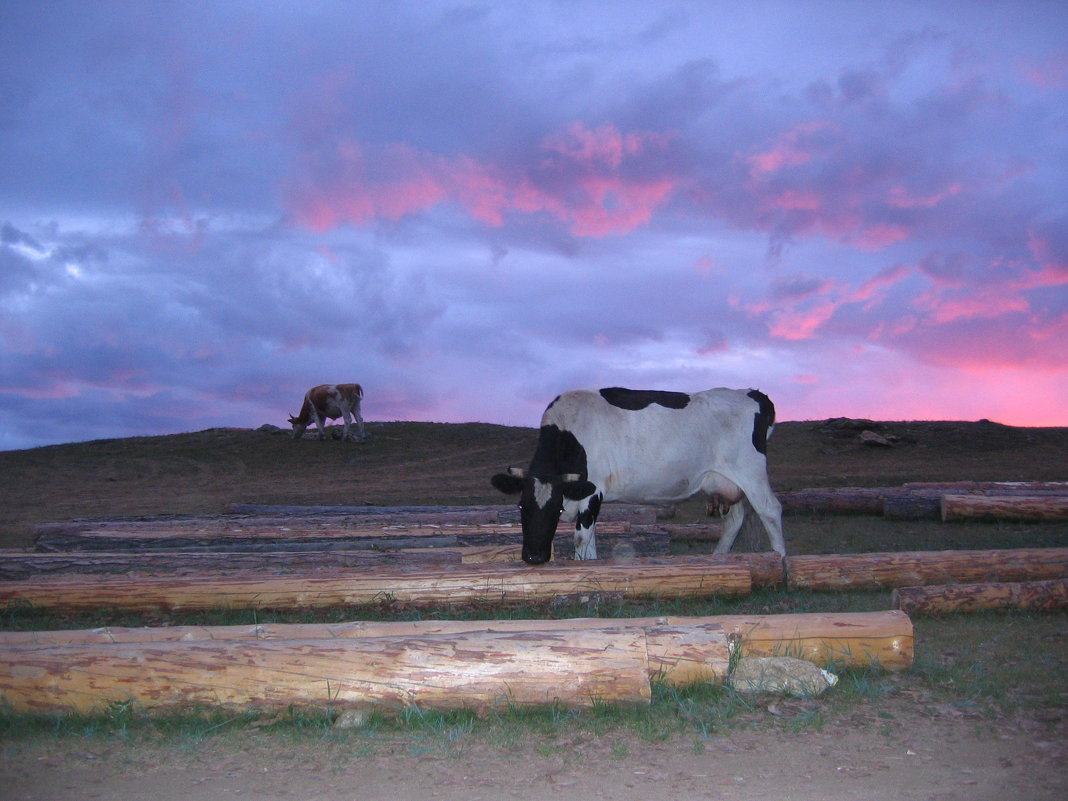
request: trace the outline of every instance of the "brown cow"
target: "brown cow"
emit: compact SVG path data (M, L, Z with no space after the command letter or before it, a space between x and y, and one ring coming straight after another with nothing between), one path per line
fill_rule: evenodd
M355 420L357 430L355 439L362 440L366 438L360 407L363 391L360 384L351 384L323 385L315 386L305 394L301 410L297 416L288 418L293 428L292 438L296 439L301 437L312 422L316 423L318 439L325 439L324 427L326 420L344 418L343 440L350 440L350 413Z

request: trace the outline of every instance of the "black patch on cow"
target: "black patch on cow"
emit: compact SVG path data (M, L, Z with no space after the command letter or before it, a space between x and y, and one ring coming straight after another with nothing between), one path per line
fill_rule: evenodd
M602 494L598 492L591 497L587 509L578 515L576 519L576 527L581 527L587 529L591 528L596 522L600 511L602 499Z
M529 469L531 476L544 477L559 476L563 474L574 473L584 480L588 477L586 452L573 433L553 424L541 426L537 447Z
M644 409L653 403L672 409L683 409L690 403L690 395L686 393L654 390L633 390L615 387L598 390L601 396L611 405L627 410L636 411Z
M767 447L768 432L775 421L775 407L768 396L757 390L752 390L747 393L749 397L756 401L759 407L754 416L754 425L752 437L753 445L758 452L766 455Z

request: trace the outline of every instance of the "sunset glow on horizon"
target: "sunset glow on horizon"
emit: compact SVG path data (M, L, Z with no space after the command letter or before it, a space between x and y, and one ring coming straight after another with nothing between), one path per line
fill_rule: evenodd
M1068 8L1061 3L881 2L619 2L608 16L597 2L323 2L308 8L281 2L61 2L0 5L6 87L0 101L0 450L71 441L284 422L312 384L355 381L366 387L365 419L537 425L543 407L562 390L613 385L686 391L721 386L760 388L774 399L780 419L989 420L1017 426L1068 426Z

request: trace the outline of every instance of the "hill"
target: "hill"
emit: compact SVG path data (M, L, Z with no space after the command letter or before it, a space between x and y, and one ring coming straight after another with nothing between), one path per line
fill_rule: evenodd
M212 429L188 434L103 440L0 453L0 469L6 496L0 507L0 548L29 546L34 524L83 517L221 513L232 503L421 505L502 503L503 498L489 484L489 475L511 464L525 465L533 451L537 430L478 423L454 424L394 422L367 424L372 440L361 444L306 439L295 442L283 433L243 429ZM824 421L779 423L769 444L770 475L777 490L825 486L889 486L911 481L956 480L1067 480L1068 428L1017 428L989 422L883 422L837 419ZM873 431L889 444L865 444L859 435Z

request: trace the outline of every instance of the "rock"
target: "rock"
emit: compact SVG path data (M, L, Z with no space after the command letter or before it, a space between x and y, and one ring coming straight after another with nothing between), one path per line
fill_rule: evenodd
M859 436L860 440L864 445L874 447L891 447L892 443L889 439L871 430L864 430Z
M257 428L255 432L266 433L277 433L283 430L281 428L272 424L264 424Z
M366 725L369 719L369 715L366 710L356 709L346 709L341 712L333 724L333 728L337 730L355 729L362 728Z
M820 668L811 662L791 657L748 657L740 659L728 680L728 686L742 693L788 695L802 697L810 697L819 695L838 682L837 676Z

